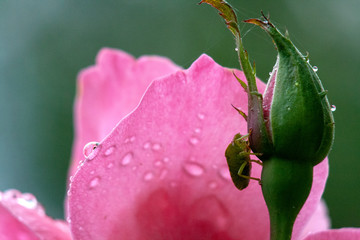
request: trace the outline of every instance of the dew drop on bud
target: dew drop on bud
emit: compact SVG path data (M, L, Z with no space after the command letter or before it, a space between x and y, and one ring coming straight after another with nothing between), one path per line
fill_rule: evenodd
M93 151L98 147L99 143L97 142L90 142L86 144L83 149L83 155L87 158L92 152Z
M335 105L331 105L331 111L334 112L336 111L336 106Z

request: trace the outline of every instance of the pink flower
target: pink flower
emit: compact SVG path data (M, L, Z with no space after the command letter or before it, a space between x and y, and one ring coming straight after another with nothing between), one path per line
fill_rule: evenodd
M246 121L232 108L231 103L243 111L247 111L247 95L234 78L232 70L221 67L206 55L202 55L189 69L183 70L166 59L158 57L142 57L137 60L121 51L105 49L99 53L96 65L85 70L80 74L75 112L76 135L70 177L70 187L66 201L69 226L73 239L95 239L158 240L207 239L212 240L269 239L269 223L267 210L258 183L253 180L247 189L239 192L231 182L224 155L226 147L237 132L246 133ZM69 230L65 224L48 218L37 203L30 207L22 202L24 196L16 192L15 197L9 192L1 195L0 214L0 239L71 239ZM311 193L295 224L293 239L317 240L322 239L360 239L360 229L325 230L329 227L326 209L321 200L328 172L328 163L325 161L314 168L314 182ZM89 141L101 142L83 162L82 148ZM254 164L252 175L258 178L261 168ZM263 92L265 84L258 82L259 90ZM245 79L242 73L237 71L238 77Z

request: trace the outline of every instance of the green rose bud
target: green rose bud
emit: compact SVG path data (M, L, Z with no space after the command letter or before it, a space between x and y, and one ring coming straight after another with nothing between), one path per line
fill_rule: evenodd
M248 146L264 162L261 177L261 184L263 195L269 211L270 219L271 240L291 240L293 225L297 216L309 195L312 184L313 172L313 167L324 159L329 152L334 139L334 120L330 106L324 90L314 68L310 65L307 57L302 55L289 39L281 34L271 22L263 15L264 20L254 19L244 21L255 24L262 28L269 34L276 46L278 53L277 60L263 96L257 91L255 66L251 66L248 55L244 48L241 37L236 15L232 7L224 0L203 0L199 3L207 3L216 8L224 19L227 26L234 36L240 64L247 80L247 85L241 79L237 79L248 94L248 114L246 118L248 125L248 141L244 141L241 137L237 136L227 149L225 154L228 162L230 171L235 184L240 190L245 187L250 176L249 169L244 171L245 167L252 162L249 157L250 152ZM246 115L238 109L239 113L244 116Z
M265 20L253 19L244 21L258 25L269 34L276 46L278 53L277 60L270 77L263 98L249 103L249 116L255 121L247 123L249 130L260 133L266 129L266 134L253 135L250 139L251 150L260 149L266 153L265 157L261 158L263 162L263 168L261 178L263 195L269 211L271 226L271 239L284 240L291 240L293 225L297 216L305 202L311 190L313 173L313 167L324 159L329 152L334 139L334 120L328 99L314 68L309 63L307 57L302 55L289 39L281 34L267 18L263 16ZM256 106L262 101L262 111L250 111L252 105ZM264 148L264 142L272 142Z
M326 92L323 87L314 69L309 63L307 57L302 55L299 51L288 38L284 36L265 18L265 20L251 19L246 21L260 26L271 36L276 46L278 53L278 58L267 85L263 100L263 116L253 116L253 118L263 117L269 134L273 149L264 151L270 151L275 155L282 158L303 161L310 161L313 166L322 161L328 153L332 145L334 137L334 121L330 105L326 96ZM250 141L251 148L257 149L258 141Z

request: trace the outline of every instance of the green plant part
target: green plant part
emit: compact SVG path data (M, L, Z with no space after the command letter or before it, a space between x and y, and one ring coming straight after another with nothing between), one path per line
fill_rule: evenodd
M255 180L260 182L260 178L256 178L249 176L251 175L252 161L261 165L263 164L258 160L254 160L250 159L250 155L257 155L252 153L247 139L250 134L244 135L236 134L233 139L233 140L226 149L225 154L230 172L231 177L234 184L239 190L245 189L249 184L249 180Z

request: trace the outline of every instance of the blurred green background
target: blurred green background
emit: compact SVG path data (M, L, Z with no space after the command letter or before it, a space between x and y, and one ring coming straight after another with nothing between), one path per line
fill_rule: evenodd
M238 67L232 36L214 10L207 6L197 6L198 0L116 0L91 0L81 1L59 0L36 1L22 0L0 0L0 190L14 188L35 194L46 208L49 215L59 218L63 217L63 201L66 189L66 173L71 152L73 133L72 113L77 73L83 68L93 64L97 52L103 47L121 48L137 57L144 54L166 55L176 63L186 68L202 53L207 53L223 66ZM360 0L340 0L297 1L289 0L257 1L231 0L232 5L238 9L238 18L243 19L260 16L260 10L271 13L271 19L283 30L288 29L291 38L302 52L309 51L311 63L319 68L318 73L328 91L329 100L336 105L336 140L330 156L330 175L324 197L328 205L334 227L354 226L360 227L360 167L359 154L360 132L360 80L360 46L359 16ZM245 45L252 59L256 60L258 76L266 80L275 62L276 53L271 41L266 34L256 27L241 24Z

